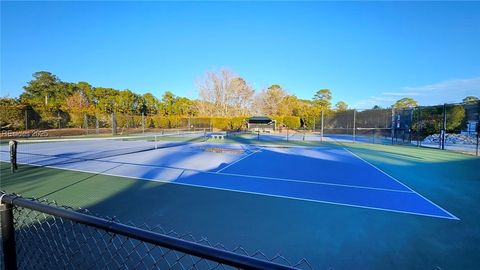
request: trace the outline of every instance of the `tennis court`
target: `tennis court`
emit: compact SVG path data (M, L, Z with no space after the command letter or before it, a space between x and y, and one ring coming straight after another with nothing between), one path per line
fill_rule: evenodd
M225 144L198 142L158 142L149 137L129 137L121 139L64 140L48 140L35 143L29 142L21 143L18 152L18 163L23 164L145 180L264 195L350 206L452 219L458 219L454 215L355 154L340 145L328 145L313 147L292 146L288 147L234 144ZM2 146L2 161L8 162L8 146Z
M37 142L20 142L18 150L19 171L14 174L9 173L7 145L1 145L2 190L53 200L76 207L85 207L99 214L113 216L139 224L144 223L198 236L233 247L240 245L252 251L261 250L272 256L277 253L286 254L293 261L299 258L307 258L314 268L350 269L354 267L373 269L381 269L388 265L397 268L421 268L433 266L470 268L477 263L474 257L466 255L477 250L476 242L472 236L472 228L476 228L476 209L480 179L474 169L480 165L480 158L438 150L412 147L295 140L287 142L283 136L276 141L273 136L264 136L259 139L252 135L229 136L224 140L204 140L208 137L201 133L180 135L174 137L154 135L106 138L52 140L48 139Z

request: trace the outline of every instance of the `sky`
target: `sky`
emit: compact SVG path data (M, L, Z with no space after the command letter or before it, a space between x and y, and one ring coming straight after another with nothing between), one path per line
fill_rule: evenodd
M9 2L1 1L1 33L0 88L2 96L18 97L35 71L50 71L66 82L86 81L95 86L129 89L138 93L150 92L158 96L168 90L180 96L197 98L196 82L208 72L228 68L252 84L257 92L273 84L278 84L299 98L310 99L318 89L331 88L334 103L341 100L356 108L370 108L375 105L388 106L403 97L412 97L424 105L458 102L467 95L480 96L480 2L185 2Z

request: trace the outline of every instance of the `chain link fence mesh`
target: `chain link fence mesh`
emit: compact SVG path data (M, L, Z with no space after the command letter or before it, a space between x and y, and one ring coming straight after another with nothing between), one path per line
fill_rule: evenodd
M135 238L118 234L53 215L23 207L14 205L13 211L17 260L18 269L157 269L237 269L230 266L182 252L148 243ZM161 227L137 226L131 223L126 225L206 246L222 250L297 269L313 269L306 259L301 259L296 263L292 263L284 257L278 254L271 258L260 251L250 252L240 246L230 250L221 244L213 244L205 238L197 239L189 234L179 234L173 231L165 231ZM86 209L74 209L59 205L52 201L28 199L33 202L61 209L66 209L75 212L95 216ZM111 218L106 219L111 223L121 224L118 220ZM3 257L3 251L0 246L0 252Z
M326 110L320 115L315 115L312 119L312 124L298 117L276 117L284 119L279 122L279 133L287 133L282 125L288 126L291 134L297 135L284 134L277 138L287 140L316 140L321 141L325 138L338 141L371 143L380 144L401 144L443 149L478 155L478 138L480 101L473 102L397 109L383 108L361 110L351 109L343 111ZM23 109L5 110L0 115L2 130L47 130L48 137L75 136L82 135L160 133L180 131L196 131L231 130L240 131L245 125L245 117L230 118L188 117L156 115L144 115L137 113L94 113L80 112L76 113L52 112L39 112L27 107ZM293 118L299 123L290 123ZM306 135L312 133L317 136Z
M411 108L354 110L324 112L323 117L319 117L315 124L315 132L327 139L343 142L359 142L381 144L396 144L420 146L425 147L443 149L475 155L479 155L480 101L470 103L448 104L433 106L424 106Z

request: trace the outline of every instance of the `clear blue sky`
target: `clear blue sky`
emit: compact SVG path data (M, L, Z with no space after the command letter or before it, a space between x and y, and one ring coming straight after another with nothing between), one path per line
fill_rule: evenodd
M181 2L177 3L163 2L1 2L1 94L16 98L34 71L47 70L70 82L87 81L96 86L130 89L140 93L151 92L159 96L168 89L181 96L196 97L195 80L209 70L227 67L246 79L258 90L275 83L281 85L300 98L311 98L317 89L331 88L335 101L342 100L356 107L370 107L375 104L388 105L395 99L405 96L414 97L424 104L458 101L467 94L480 96L480 2L434 2L340 2L336 3L314 2L247 2Z

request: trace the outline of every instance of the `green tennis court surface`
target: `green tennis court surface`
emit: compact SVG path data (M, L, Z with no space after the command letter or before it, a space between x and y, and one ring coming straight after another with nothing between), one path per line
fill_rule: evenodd
M22 165L20 171L12 176L7 163L1 163L1 189L23 195L53 199L62 204L85 208L102 215L115 216L121 220L130 220L137 224L160 225L166 229L173 229L180 233L191 233L198 236L206 236L211 241L233 246L240 245L253 250L261 250L272 255L277 252L296 258L306 257L316 268L353 269L383 269L388 268L417 269L462 269L473 268L480 263L476 258L480 236L478 220L480 196L480 177L477 171L480 162L479 158L443 151L410 147L354 144L315 143L301 142L282 142L281 145L312 145L336 149L343 147L453 214L460 220L447 219L308 201L192 186L149 181L68 170ZM225 170L240 170L242 163L254 167L254 155ZM228 137L228 142L242 143L245 137ZM303 174L293 171L291 176ZM318 173L323 174L320 166ZM260 168L255 171L261 173Z

